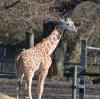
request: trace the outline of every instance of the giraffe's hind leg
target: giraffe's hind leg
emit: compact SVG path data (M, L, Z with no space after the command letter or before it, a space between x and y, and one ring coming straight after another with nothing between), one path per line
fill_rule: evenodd
M31 90L32 84L33 72L31 76L27 75L29 76L26 76L25 85L25 93L24 91L25 95L25 98L28 99L26 98L31 99L32 99L32 95Z
M22 70L24 70L18 66L17 65L16 71L17 69L16 73L17 79L17 91L16 89L17 93L17 99L19 99L19 90L21 89L21 85L23 80L24 75Z
M18 76L17 83L17 99L19 99L19 94L21 87L22 82L23 80L24 74L21 74L19 78Z

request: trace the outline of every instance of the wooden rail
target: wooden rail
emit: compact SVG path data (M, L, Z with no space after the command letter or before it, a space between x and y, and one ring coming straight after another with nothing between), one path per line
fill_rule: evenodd
M65 70L64 70L64 74L65 76L69 75L69 76L72 76L72 74L71 74L75 66L77 66L77 69L78 69L77 72L78 75L84 75L84 76L100 76L100 64L87 64L86 68L82 68L82 67L80 67L80 63L68 63L66 65L69 66L64 68ZM68 74L68 73L70 73ZM69 68L68 67L69 67ZM68 72L69 71L69 72Z

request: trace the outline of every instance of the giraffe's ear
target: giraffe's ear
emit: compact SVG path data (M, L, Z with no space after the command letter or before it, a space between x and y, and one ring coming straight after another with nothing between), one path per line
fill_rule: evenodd
M67 17L67 20L72 20L72 18L71 17Z
M65 20L60 18L60 20L63 24L64 21Z
M70 14L68 17L67 15L67 19L71 19L71 18Z
M70 19L71 21L71 17L70 13L68 14L67 15L67 20L69 20Z
M69 20L69 17L67 17L67 20Z

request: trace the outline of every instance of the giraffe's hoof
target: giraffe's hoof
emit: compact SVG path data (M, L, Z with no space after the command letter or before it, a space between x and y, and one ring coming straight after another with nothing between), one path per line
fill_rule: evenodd
M27 96L25 96L25 99L29 99L29 97Z

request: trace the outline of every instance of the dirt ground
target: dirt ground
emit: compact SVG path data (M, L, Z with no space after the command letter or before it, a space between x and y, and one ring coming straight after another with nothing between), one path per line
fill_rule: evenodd
M45 84L44 91L42 99L72 99L71 96L72 91L71 90L71 82L65 81L46 81ZM16 80L14 79L9 79L11 80L7 79L0 79L0 99L15 99L16 93ZM86 92L85 90L86 94L85 96L86 98L84 99L100 99L100 85L94 85L90 84L92 85L86 85ZM32 90L33 98L34 99L36 99L36 81L33 80ZM24 95L22 91L20 91L20 99L25 99L23 98L24 96ZM78 99L78 97L76 98ZM78 95L78 92L77 93Z

